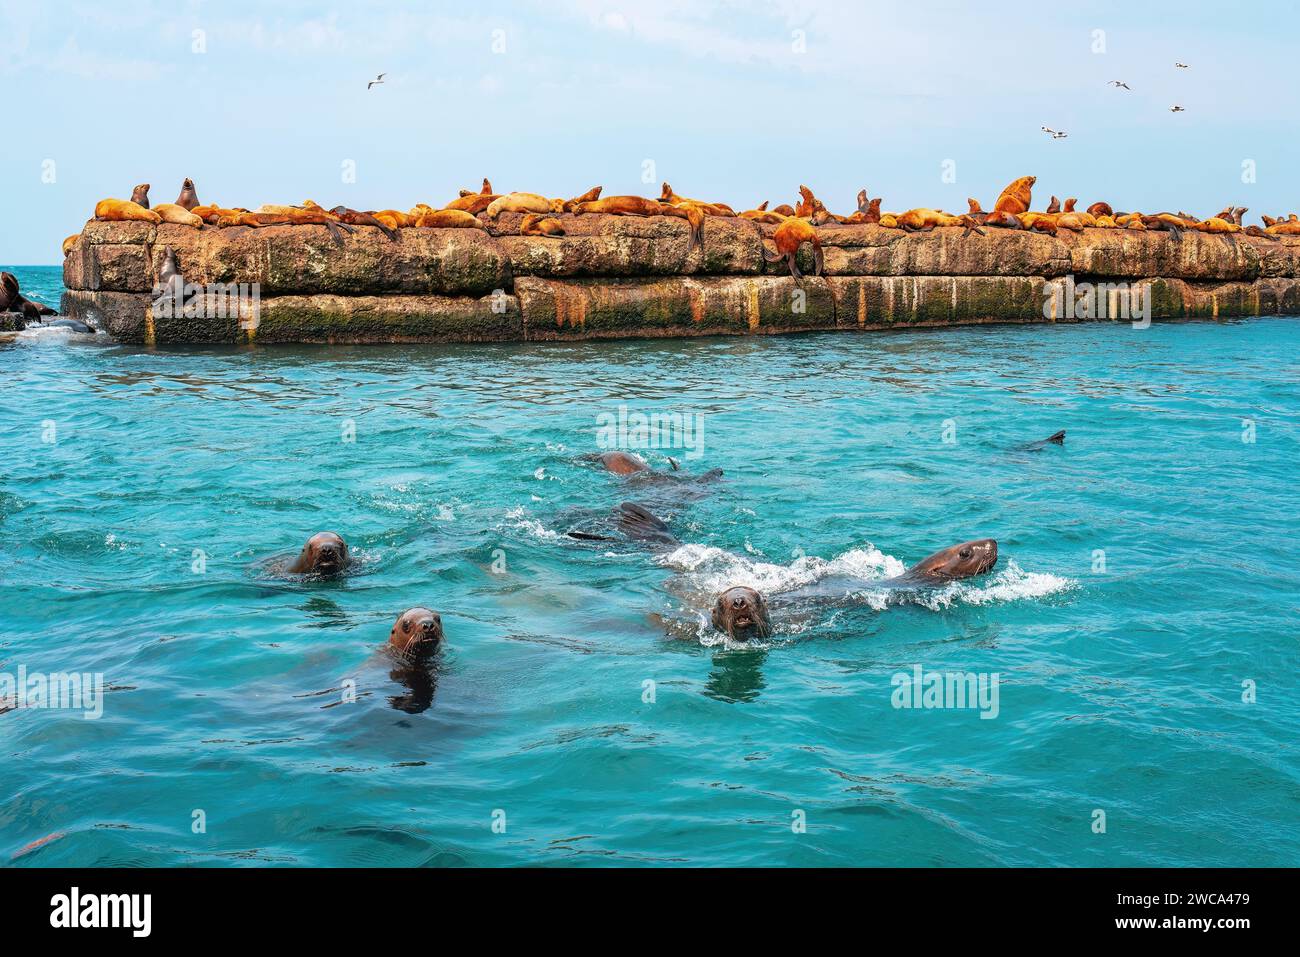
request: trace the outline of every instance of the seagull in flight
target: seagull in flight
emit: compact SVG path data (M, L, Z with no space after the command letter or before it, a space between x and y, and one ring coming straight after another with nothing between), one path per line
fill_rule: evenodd
M1189 68L1189 65L1181 62L1177 62L1174 64L1176 68L1186 69Z
M1039 127L1044 132L1054 136L1056 135L1056 131L1046 126Z
M1057 131L1052 133L1052 139L1059 139L1068 137L1069 133L1062 131Z
M368 90L375 85L384 83L384 78L386 75L386 73L381 73L373 80L368 82L367 89Z
M1131 89L1127 83L1117 80L1109 81L1109 85L1131 91Z
M1185 111L1185 108L1180 105L1175 105L1170 108L1170 111L1176 113Z

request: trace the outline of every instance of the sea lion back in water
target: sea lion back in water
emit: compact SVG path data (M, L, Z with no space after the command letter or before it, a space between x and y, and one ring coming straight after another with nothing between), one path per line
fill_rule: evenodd
M315 574L324 576L337 575L343 571L348 561L348 550L345 542L336 532L318 532L310 538L304 546L298 557L286 570L295 574Z
M1025 451L1038 451L1044 449L1048 444L1064 445L1066 433L1064 429L1054 433L1050 436L1044 439L1032 442L1022 446L1021 449Z

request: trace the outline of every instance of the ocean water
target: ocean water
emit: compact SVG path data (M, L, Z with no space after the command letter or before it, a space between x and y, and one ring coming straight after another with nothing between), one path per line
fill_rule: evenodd
M0 713L0 865L1296 865L1300 859L1298 482L1300 322L1260 319L1220 323L967 328L881 334L539 345L148 350L47 330L0 343L0 674L102 674L102 715L25 706ZM994 573L924 594L900 595L872 584L955 541L994 536L1001 554ZM653 482L605 474L590 464L611 422L654 412L681 416L648 461L676 476ZM713 593L738 582L762 587L773 607L775 635L755 647L733 646L705 624ZM397 613L420 603L442 612L447 645L428 673L400 670L381 649ZM268 564L323 528L341 532L358 558L354 573L338 583L277 578ZM619 540L574 542L567 528L603 529L611 507L639 500L668 522L683 544L653 551ZM979 707L900 708L902 680L969 672L998 693ZM24 288L58 299L58 271L18 271ZM1020 447L1066 428L1065 446ZM689 480L720 467L720 481Z

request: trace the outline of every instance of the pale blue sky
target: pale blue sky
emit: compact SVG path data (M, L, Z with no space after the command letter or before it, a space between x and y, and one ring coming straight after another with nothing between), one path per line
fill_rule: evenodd
M0 96L10 133L0 156L4 219L0 263L57 263L62 238L79 230L98 200L150 181L154 202L174 200L183 176L194 177L202 200L245 206L304 199L369 209L443 203L488 174L496 187L570 196L599 182L607 193L655 194L665 177L683 194L745 206L793 201L803 181L836 211L851 211L859 187L884 197L884 209L935 206L961 211L972 194L988 205L1009 179L1038 175L1037 208L1052 194L1152 211L1180 208L1207 215L1230 203L1269 213L1297 210L1300 142L1294 128L1300 78L1294 51L1300 16L1290 3L857 3L814 0L455 3L275 3L124 0L112 3L0 1ZM356 183L342 182L343 161L356 161ZM1241 182L1245 160L1254 160L1257 182ZM204 31L206 53L192 52L195 29ZM1069 131L1068 139L1050 140L1041 125ZM944 160L955 162L956 182L943 181ZM46 160L54 163L55 183L41 182ZM642 182L645 161L654 161L654 184ZM366 82L381 71L388 82L367 92ZM1107 86L1112 78L1129 82L1131 93ZM1093 51L1102 30L1106 52Z

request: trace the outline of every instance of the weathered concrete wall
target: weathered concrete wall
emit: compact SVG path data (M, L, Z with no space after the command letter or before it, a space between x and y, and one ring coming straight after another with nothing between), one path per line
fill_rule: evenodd
M806 279L796 283L783 263L765 263L763 253L774 227L737 219L708 217L700 246L688 250L688 225L681 219L564 215L565 237L519 236L520 214L505 214L492 235L477 229L405 229L394 243L373 227L360 227L340 245L320 226L227 229L89 222L66 258L64 312L101 327L123 340L147 342L352 342L477 341L778 333L825 329L859 330L973 323L1067 321L1075 317L1043 309L1052 291L1067 282L1129 281L1139 292L1151 289L1152 319L1204 318L1300 312L1300 238L1272 242L1258 238L1095 229L1059 236L994 229L979 237L953 227L915 235L869 225L819 228L825 252L825 277L813 277L811 248L801 249L798 260ZM172 247L187 283L258 284L261 300L257 316L170 316L155 307L151 293L166 247Z

